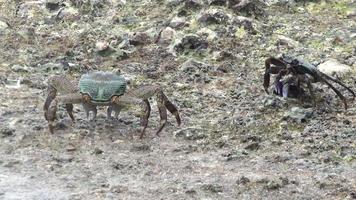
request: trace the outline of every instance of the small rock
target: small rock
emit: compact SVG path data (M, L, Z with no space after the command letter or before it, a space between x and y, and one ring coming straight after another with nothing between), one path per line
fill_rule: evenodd
M60 163L65 163L72 162L74 159L75 158L71 155L63 154L65 155L61 155L54 157L53 156L53 160L54 160Z
M30 68L25 65L23 66L15 64L16 65L11 66L11 70L15 72L27 72L27 73L31 71L31 68Z
M76 21L80 19L81 15L77 9L73 7L62 7L64 8L60 10L56 17L58 19L65 20L69 22L70 21Z
M109 43L105 41L99 41L97 42L96 42L95 46L97 52L98 50L98 52L107 50L109 47Z
M104 151L97 147L96 147L93 152L93 154L98 155L102 154Z
M281 188L282 186L281 184L277 182L272 180L273 181L269 181L267 184L266 186L265 184L265 188L269 190L277 190Z
M208 46L208 42L203 39L197 35L192 34L184 36L173 48L178 53L183 53L187 51L196 50L206 49Z
M132 35L131 35L129 40L130 44L136 46L141 45L145 45L150 43L151 42L151 38L149 36L146 32L137 32Z
M47 72L61 72L65 71L64 68L64 66L60 63L55 63L49 62L42 65L39 65L38 68L40 71Z
M160 37L158 41L158 43L164 44L168 44L172 42L170 41L173 41L174 37L175 37L176 31L173 29L169 27L165 27L167 28L163 29L160 35Z
M296 41L290 38L283 35L277 35L277 45L285 45L291 48L293 48L299 46L299 43Z
M248 177L243 176L239 178L236 182L236 184L241 185L245 185L250 182L250 179L246 178Z
M45 3L46 8L51 11L53 11L58 10L61 6L65 6L64 5L61 0L46 0Z
M12 160L14 161L10 161L4 164L3 166L7 168L11 168L15 166L16 165L20 164L21 162L18 160Z
M183 138L187 140L196 140L203 139L207 137L208 136L203 133L204 130L199 128L190 127L183 129L174 132L174 136L177 137Z
M4 23L4 21L0 21L0 33L10 27L8 25L5 21Z
M351 67L347 65L343 64L339 62L335 59L330 59L326 61L317 66L317 68L322 72L331 75L335 73L342 74L344 74L351 71Z
M66 150L70 152L75 151L78 149L73 145L71 144L67 146L66 149Z
M7 128L9 127L4 127L0 129L0 135L3 137L13 136L15 132L15 129Z
M199 22L206 25L215 24L222 24L226 23L229 19L228 15L225 14L222 10L212 9L213 10L209 10L203 13L198 19Z
M249 150L258 150L260 148L260 144L258 142L254 142L250 144L248 144L248 145L244 147L244 149Z
M287 111L284 115L284 119L288 119L288 118L299 123L306 122L307 119L311 117L313 113L313 109L311 108L306 108L308 109L297 107L292 107L290 111Z
M184 8L189 9L195 10L196 9L200 9L202 7L203 3L201 0L186 0L184 6Z
M207 185L203 185L202 188L204 190L214 193L219 193L223 192L223 187L219 185L211 184L205 184Z
M227 4L227 0L208 0L208 4L211 6L214 6L212 5L217 6L225 6Z
M185 19L184 17L175 17L170 21L169 26L175 29L181 28L187 26L188 26L188 24Z
M151 146L146 144L141 144L143 145L137 145L132 147L131 150L132 151L149 151L151 148Z

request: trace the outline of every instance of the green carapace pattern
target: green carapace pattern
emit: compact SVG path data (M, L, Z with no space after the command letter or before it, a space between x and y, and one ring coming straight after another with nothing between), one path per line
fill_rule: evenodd
M80 92L84 94L88 94L91 97L92 101L103 102L111 101L110 100L112 96L119 96L124 94L126 89L126 81L123 76L110 72L92 72L94 73L85 74L81 76L79 83Z

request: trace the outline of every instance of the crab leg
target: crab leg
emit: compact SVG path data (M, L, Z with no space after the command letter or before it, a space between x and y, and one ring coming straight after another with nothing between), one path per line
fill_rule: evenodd
M150 115L150 111L151 109L149 104L147 100L142 100L135 97L130 96L127 94L122 95L124 96L117 97L119 96L114 96L112 99L112 103L117 105L118 106L133 105L131 104L138 105L139 105L141 109L141 113L139 115L142 128L140 132L141 132L140 138L143 138L146 129L148 124L148 119Z
M74 103L81 103L82 99L82 98L81 94L73 93L74 94L69 94L58 96L50 101L49 103L46 101L45 106L45 117L48 122L50 131L53 135L54 125L54 121L56 118L56 114L58 106L58 103L64 103L67 105L71 105ZM73 107L67 106L66 106L67 111L69 110L71 114L72 108ZM47 105L46 105L47 103L49 104Z
M286 69L286 65L281 60L274 58L269 58L265 60L265 66L264 81L263 85L266 93L269 94L268 89L270 82L270 74L278 74L281 70ZM271 64L275 65L276 66L271 66Z
M356 96L353 90L352 90L344 84L338 80L324 73L320 72L321 76L322 76L337 83L342 86L350 92L353 96L353 100L354 100Z

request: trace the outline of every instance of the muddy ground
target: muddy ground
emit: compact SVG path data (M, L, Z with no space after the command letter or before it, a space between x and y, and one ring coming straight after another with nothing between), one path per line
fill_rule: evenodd
M12 1L0 0L0 199L10 200L81 199L356 199L356 106L350 94L343 87L335 86L348 98L348 110L344 109L342 102L324 83L313 84L317 101L315 108L306 91L304 103L294 99L268 95L263 90L264 59L287 52L317 64L333 59L349 67L346 72L341 72L334 75L356 92L355 17L355 0L329 1L264 1L252 0L246 5L239 5L240 1L224 0L217 1L181 0L157 1L140 0L130 1L117 0L87 1L78 0L64 1L49 0L43 1ZM73 124L62 105L59 109L55 133L50 135L43 113L43 104L47 94L46 81L52 75L65 74L75 82L79 80L80 75L92 70L110 71L118 68L126 78L130 89L146 84L159 83L168 97L178 108L182 119L182 125L178 127L173 116L169 114L168 123L159 137L154 136L160 122L155 98L149 99L153 107L145 139L139 139L139 119L135 116L136 108L128 108L120 114L119 120L106 118L106 108L101 107L96 121L88 121L81 105L75 105L74 113L76 120Z

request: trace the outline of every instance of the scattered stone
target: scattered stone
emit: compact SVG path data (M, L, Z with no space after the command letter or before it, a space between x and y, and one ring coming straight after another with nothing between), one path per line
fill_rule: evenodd
M201 0L186 0L184 4L184 8L186 9L190 9L194 10L199 9L202 7L203 3Z
M70 152L78 150L77 149L74 145L70 144L69 144L66 148L66 150Z
M197 35L191 34L192 35L187 35L182 38L175 46L174 44L174 49L177 53L181 54L187 52L187 51L196 50L196 51L199 50L208 48L208 42L203 39Z
M258 142L254 142L250 144L248 144L248 145L244 147L244 149L249 150L250 150L254 151L259 149L260 148L260 144Z
M104 41L97 41L95 45L96 51L101 52L99 51L104 51L108 49L110 47L108 42Z
M131 148L131 151L149 151L151 148L151 146L147 144L144 144L140 145L136 145Z
M146 32L136 32L131 35L129 40L130 44L136 46L141 45L145 45L150 43L151 42L151 38L149 36Z
M335 73L340 74L345 74L351 71L351 67L347 65L343 64L339 62L335 59L330 59L326 61L317 66L317 68L322 72L331 75Z
M213 193L219 193L223 192L223 187L219 185L213 184L206 184L202 186L202 189Z
M306 122L307 119L311 118L313 113L313 109L312 108L308 108L292 107L290 111L286 111L286 113L284 115L284 119L291 119L296 122L301 123Z
M0 133L1 137L6 137L13 136L15 132L15 129L10 128L6 127L2 127L0 130Z
M180 138L182 138L186 140L198 140L206 138L207 136L204 132L206 131L200 128L190 127L187 128L183 129L174 132L174 136Z
M8 24L5 22L0 20L0 33L4 31L9 28Z
M251 182L250 179L246 178L248 177L243 176L239 178L236 182L236 184L241 185L246 185L246 184Z
M281 188L282 186L281 184L273 180L271 181L269 181L265 186L266 189L269 190L277 190Z
M47 72L61 72L65 71L64 68L63 64L61 63L55 63L49 62L42 65L39 65L38 68L40 71Z
M176 34L176 31L173 29L169 27L164 28L160 34L160 37L158 41L158 43L163 44L168 44L172 42Z
M96 147L93 152L93 154L98 155L102 154L104 151L97 147Z
M18 160L13 160L8 162L4 164L3 163L3 167L10 168L14 167L14 166L19 164L22 163Z
M289 47L290 48L294 48L299 46L299 43L296 41L286 36L282 35L277 35L277 45L282 45L282 46L284 45Z
M208 0L208 4L211 6L225 6L227 4L227 0Z
M199 22L206 25L215 24L222 24L226 23L229 19L229 16L225 14L222 10L212 9L207 11L206 11L203 13L201 15L198 19Z
M23 72L27 73L32 71L32 69L25 65L24 66L16 64L12 66L11 65L11 70L14 72Z
M55 157L53 157L53 161L54 160L60 163L68 163L73 161L74 159L74 157L72 155L64 154L63 155L59 155Z
M170 27L176 29L177 29L190 25L185 21L187 20L183 17L175 17L170 21L169 26Z
M46 8L51 11L53 11L57 10L62 6L64 6L63 2L61 1L63 0L46 0L45 3Z
M186 81L186 82L205 83L207 83L211 81L211 79L208 75L209 72L213 71L214 67L210 65L200 62L196 61L192 59L190 59L185 62L184 62L180 68L181 73L184 78Z

